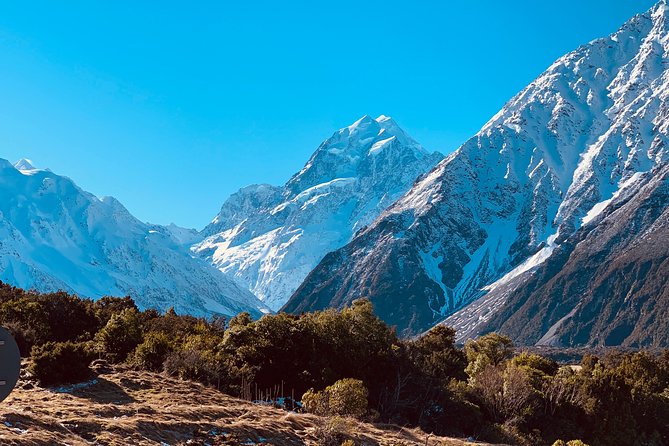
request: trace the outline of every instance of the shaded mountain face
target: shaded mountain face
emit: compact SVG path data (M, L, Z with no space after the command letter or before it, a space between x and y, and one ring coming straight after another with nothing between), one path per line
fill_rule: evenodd
M648 12L630 19L616 34L592 42L563 57L515 97L474 136L417 183L347 245L324 258L283 308L290 313L342 306L359 297L370 297L381 317L405 334L418 333L480 298L503 276L506 283L541 264L585 223L591 221L639 173L648 172L667 159L669 73L666 69L669 49L668 10L663 1Z
M478 313L479 318L467 317L459 313L446 320L454 325L466 320L479 322L468 327L460 327L462 339L491 331L497 331L509 335L517 342L524 345L581 346L669 347L669 163L630 181L617 197L592 221L586 224L558 248L550 258L535 270L518 277L512 287L495 287L481 301L486 303L481 308L489 307L498 308L493 313Z
M181 247L182 240L188 238L189 231L177 228L146 224L136 219L115 198L107 197L100 199L82 190L71 180L47 170L36 169L25 159L13 165L0 158L0 280L14 286L46 292L60 290L92 298L108 295L131 295L140 307L164 310L173 306L177 312L205 316L214 314L233 315L243 310L259 317L266 307L242 286L201 260L193 257L187 249Z
M354 234L370 223L388 206L408 190L418 176L428 171L443 158L439 153L429 153L410 137L390 118L383 116L376 119L365 116L353 124L336 132L319 147L301 171L294 175L284 186L254 185L242 189L227 200L211 224L202 231L203 240L192 247L193 251L227 274L235 277L247 285L250 290L272 309L279 310L307 275L327 253L346 244Z

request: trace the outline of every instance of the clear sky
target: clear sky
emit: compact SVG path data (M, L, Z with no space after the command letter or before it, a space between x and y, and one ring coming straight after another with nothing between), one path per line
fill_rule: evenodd
M651 0L365 1L168 1L120 1L8 2L0 3L0 158L32 158L36 165L73 178L82 187L100 196L113 195L141 220L201 228L217 213L223 201L241 186L260 182L282 184L300 168L323 139L364 115L388 114L428 149L450 152L471 136L515 94L563 54L595 38L615 31L626 19L653 6Z

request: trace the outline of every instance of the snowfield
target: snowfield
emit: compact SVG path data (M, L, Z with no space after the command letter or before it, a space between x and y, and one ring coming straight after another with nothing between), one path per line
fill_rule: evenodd
M107 197L100 199L76 186L72 180L47 170L37 169L27 160L21 160L14 165L0 158L0 276L0 280L18 287L46 292L61 290L91 298L131 295L140 307L164 310L173 306L177 312L203 316L215 314L234 315L241 311L248 311L257 316L269 310L244 287L201 260L193 257L181 243L192 239L193 233L175 226L165 227L143 223L133 217L115 198Z
M442 157L437 153L429 153L410 137L390 118L383 115L376 119L365 116L350 126L340 130L322 144L299 173L294 176L282 187L259 185L246 187L232 196L224 203L220 212L203 232L204 239L192 247L193 251L209 261L223 272L240 280L259 298L274 311L281 308L307 275L327 253L345 245L357 231L369 224L389 205L407 191L418 176L430 170Z

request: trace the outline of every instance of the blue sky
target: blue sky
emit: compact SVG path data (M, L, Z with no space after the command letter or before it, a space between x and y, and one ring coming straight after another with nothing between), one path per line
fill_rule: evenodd
M451 152L475 132L510 99L561 55L597 37L614 32L626 19L651 7L654 2L642 0L452 1L222 2L132 2L128 1L4 2L0 5L0 157L14 161L22 156L33 159L36 165L72 177L81 187L96 194L116 196L141 220L201 228L214 216L227 196L241 187L256 182L282 184L303 165L322 140L363 115L389 115L428 149Z

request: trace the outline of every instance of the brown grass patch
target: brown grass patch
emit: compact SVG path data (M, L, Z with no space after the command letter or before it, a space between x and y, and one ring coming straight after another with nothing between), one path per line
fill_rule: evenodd
M215 390L196 383L182 381L157 374L117 368L98 376L95 380L61 391L23 384L6 400L0 404L0 444L5 445L161 445L238 445L242 444L289 445L318 445L318 428L325 425L326 420L315 415L290 413L270 407L258 405L225 395ZM430 436L418 430L389 425L374 425L350 420L350 429L357 444L372 445L459 446L469 444L461 440Z

